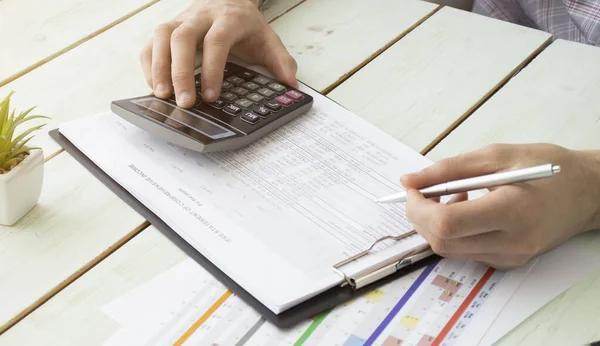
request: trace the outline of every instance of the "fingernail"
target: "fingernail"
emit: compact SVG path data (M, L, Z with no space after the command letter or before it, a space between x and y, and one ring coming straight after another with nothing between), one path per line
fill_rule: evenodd
M186 91L185 91L183 92L182 92L178 95L177 100L181 103L186 103L191 100L191 94Z
M162 94L168 92L167 87L165 83L159 83L156 87L156 92L160 93Z
M205 98L211 100L209 99L213 99L215 97L215 93L213 89L209 88L208 88L204 90L204 94L203 92Z

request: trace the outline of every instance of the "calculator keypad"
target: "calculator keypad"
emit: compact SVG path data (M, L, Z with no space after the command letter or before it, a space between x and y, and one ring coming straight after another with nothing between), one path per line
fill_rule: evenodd
M272 118L285 115L283 109L292 106L297 102L301 102L304 98L303 94L293 89L289 90L277 81L228 63L225 69L220 98L216 102L208 103L201 99L201 79L199 73L196 77L196 87L198 95L195 110L205 115L222 121L240 129L247 133L263 122L267 122Z

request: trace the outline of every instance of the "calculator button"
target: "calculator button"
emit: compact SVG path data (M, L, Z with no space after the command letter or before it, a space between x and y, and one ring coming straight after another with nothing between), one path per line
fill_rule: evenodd
M236 94L242 96L246 95L248 92L249 91L241 87L235 87L237 88L233 88L231 91Z
M225 91L231 90L234 86L232 83L225 81L222 84L222 90Z
M236 100L237 98L237 97L234 93L230 92L226 92L222 94L222 98L229 102L232 102Z
M239 76L243 78L248 80L254 77L256 75L248 71L245 71L239 74Z
M283 86L281 84L275 83L270 83L268 87L274 91L281 94L282 93L284 93L287 89Z
M288 90L284 95L294 100L295 101L299 101L303 99L304 97L301 93L295 90Z
M255 93L252 93L246 96L249 100L250 100L256 103L259 103L263 101L264 99L264 97L260 95Z
M275 94L275 92L269 89L265 88L262 88L257 91L257 92L263 96L267 98L272 98Z
M228 104L222 109L226 112L230 114L235 116L241 112L241 108L235 105L231 104Z
M249 90L254 91L260 87L258 84L251 82L247 82L242 85L243 87Z
M245 80L239 77L235 76L232 76L226 79L226 80L232 83L236 86L238 86L244 83L245 81Z
M270 81L270 80L264 77L260 76L259 76L255 78L254 77L253 82L254 82L260 85L264 85L263 86L267 85Z
M278 96L277 96L274 100L278 102L280 104L287 106L293 103L293 100L286 96L282 95Z
M282 106L277 102L273 100L272 100L265 102L265 106L269 108L274 111L276 111L282 108Z
M244 120L252 124L254 124L258 122L260 118L259 116L251 112L246 112L240 117Z
M237 99L239 100L235 101L235 105L239 107L247 109L253 106L253 103L250 101L246 99Z
M215 108L219 108L219 109L225 106L226 102L222 99L221 98L219 99L213 103L209 103L209 105Z
M253 111L257 113L262 117L266 117L272 112L267 107L260 105L262 106L257 106L253 108Z

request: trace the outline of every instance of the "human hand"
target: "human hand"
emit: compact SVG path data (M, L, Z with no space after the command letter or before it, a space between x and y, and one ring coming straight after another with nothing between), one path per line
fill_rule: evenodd
M580 233L600 227L600 157L597 151L575 151L549 144L499 144L437 162L420 172L402 177L400 182L408 189L407 216L419 234L427 240L434 252L444 257L474 260L502 270L510 269L524 264L537 255L553 248ZM464 178L538 165L547 163L561 165L561 173L550 178L492 188L480 198L468 200L466 193L454 195L446 205L434 199L426 199L417 189L427 186Z
M156 29L153 38L141 52L140 59L148 85L153 89L155 96L162 98L170 97L174 91L178 106L186 108L193 106L196 99L194 74L196 48L202 46L202 66L201 75L202 97L206 102L215 102L220 94L224 68L229 53L252 64L261 64L270 70L277 79L294 87L298 87L295 75L297 68L296 62L286 49L277 35L270 27L262 14L258 9L256 0L194 0L188 8L171 21L160 25Z

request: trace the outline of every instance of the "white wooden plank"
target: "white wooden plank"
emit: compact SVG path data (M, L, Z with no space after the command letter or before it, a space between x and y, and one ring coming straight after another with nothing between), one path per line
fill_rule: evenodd
M50 160L45 167L45 183L39 206L14 227L0 227L0 285L3 293L0 297L0 333L25 311L82 268L91 263L106 250L128 235L143 222L142 218L93 178L75 161L63 153ZM188 0L170 0L153 6L105 33L87 42L81 46L0 89L0 95L16 89L13 106L23 109L39 102L38 112L54 117L55 124L93 112L107 109L110 101L116 97L148 91L138 61L139 50L158 22L177 14L189 4ZM42 147L47 155L59 148L46 134L40 133ZM286 12L283 6L271 10L271 17ZM301 0L285 1L290 8ZM40 274L32 274L37 267L44 271Z
M389 134L418 151L424 151L443 133L467 114L483 100L548 41L550 34L477 15L449 7L444 7L329 94L331 98L383 129Z
M90 0L84 1L66 0L41 1L37 0L2 0L0 4L0 41L3 47L0 57L0 86L4 85L11 77L15 77L25 70L48 59L52 56L61 52L77 42L87 39L119 19L159 1L157 0Z
M427 155L430 159L437 160L474 150L492 143L532 143L539 142L552 143L574 149L600 149L600 71L597 66L600 59L600 48L588 46L558 39L463 123ZM600 308L600 269L591 274L549 303L499 341L498 345L547 345L584 344L600 338L598 312ZM584 234L585 243L600 252L600 232Z
M501 142L510 143L549 142L575 149L591 149L600 147L600 70L597 65L600 60L600 48L577 44L561 40L557 40L491 98L434 148L428 155L433 159L454 155L493 143Z
M287 48L299 64L298 77L301 81L309 82L313 88L325 91L359 67L388 44L401 36L432 13L438 5L418 0L379 0L373 1L351 0L307 0L285 16L285 20L275 20L271 25L279 35Z
M305 0L277 0L275 1L270 1L269 5L264 11L264 17L271 21L278 18L292 9Z
M106 304L188 257L163 237L161 233L151 226L131 240L111 256L101 262L30 315L0 337L0 345L43 345L48 346L87 345L100 345L114 334L121 327L100 310Z
M9 321L20 314L36 301L49 293L64 280L79 271L95 258L112 247L142 222L143 218L134 212L122 201L114 197L111 191L98 181L72 158L68 155L60 155L47 163L42 194L38 205L16 225L12 227L0 227L0 290L0 332Z

